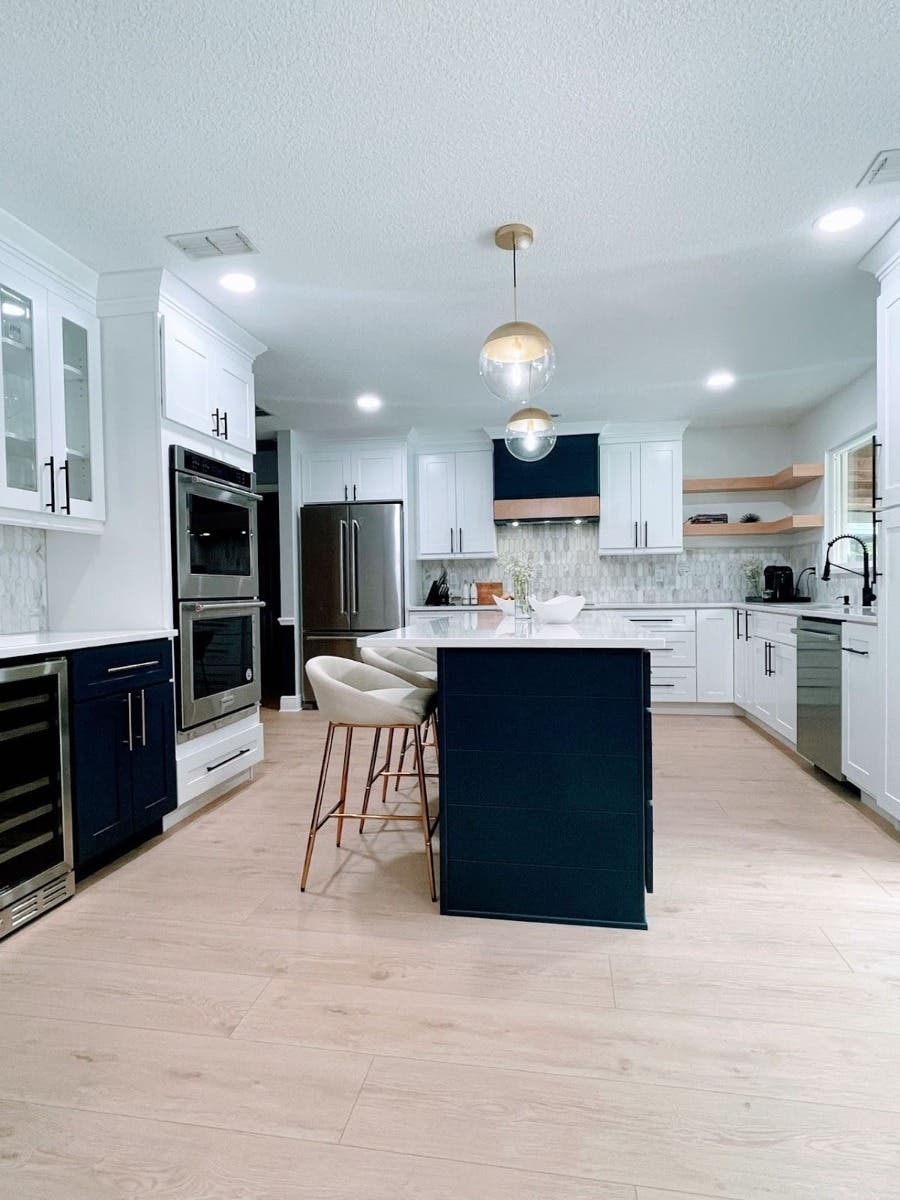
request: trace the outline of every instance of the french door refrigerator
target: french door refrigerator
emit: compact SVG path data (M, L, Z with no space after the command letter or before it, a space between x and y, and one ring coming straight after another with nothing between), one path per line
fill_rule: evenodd
M300 534L302 615L303 704L315 702L305 670L306 661L321 654L358 659L357 638L366 633L379 632L401 626L404 620L403 506L399 502L305 505L301 510Z

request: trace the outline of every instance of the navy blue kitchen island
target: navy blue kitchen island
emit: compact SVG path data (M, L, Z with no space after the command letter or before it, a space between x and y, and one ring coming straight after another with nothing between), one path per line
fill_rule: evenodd
M436 647L439 663L441 913L551 922L646 928L645 893L652 890L652 814L649 637L612 614L586 613L569 626L521 625L493 614L471 613L423 619L406 628L366 639L370 644Z

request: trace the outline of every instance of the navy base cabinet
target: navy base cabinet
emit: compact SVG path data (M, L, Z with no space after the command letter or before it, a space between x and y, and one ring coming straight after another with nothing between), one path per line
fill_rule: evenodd
M649 655L641 650L448 649L439 651L441 814L441 912L449 914L646 928L645 892L652 889L652 818L650 774Z
M113 646L75 652L72 656L72 726L73 800L76 872L83 876L141 840L160 831L162 817L176 807L174 706L171 643L162 640Z

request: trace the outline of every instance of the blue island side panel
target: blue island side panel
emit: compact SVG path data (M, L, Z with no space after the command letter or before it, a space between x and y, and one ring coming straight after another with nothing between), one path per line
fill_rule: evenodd
M441 911L447 914L646 928L645 890L652 887L652 819L650 777L649 654L643 650L451 649L438 654L441 794Z

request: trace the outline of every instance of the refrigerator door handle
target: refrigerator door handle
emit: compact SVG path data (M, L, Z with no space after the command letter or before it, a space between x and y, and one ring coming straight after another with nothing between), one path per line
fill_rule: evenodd
M340 613L347 616L348 606L347 597L345 563L347 551L347 522L341 519L340 524L340 549L339 553L340 565L340 577L339 581L340 591Z
M359 523L355 518L351 522L351 579L352 613L357 614L359 610L358 551Z

